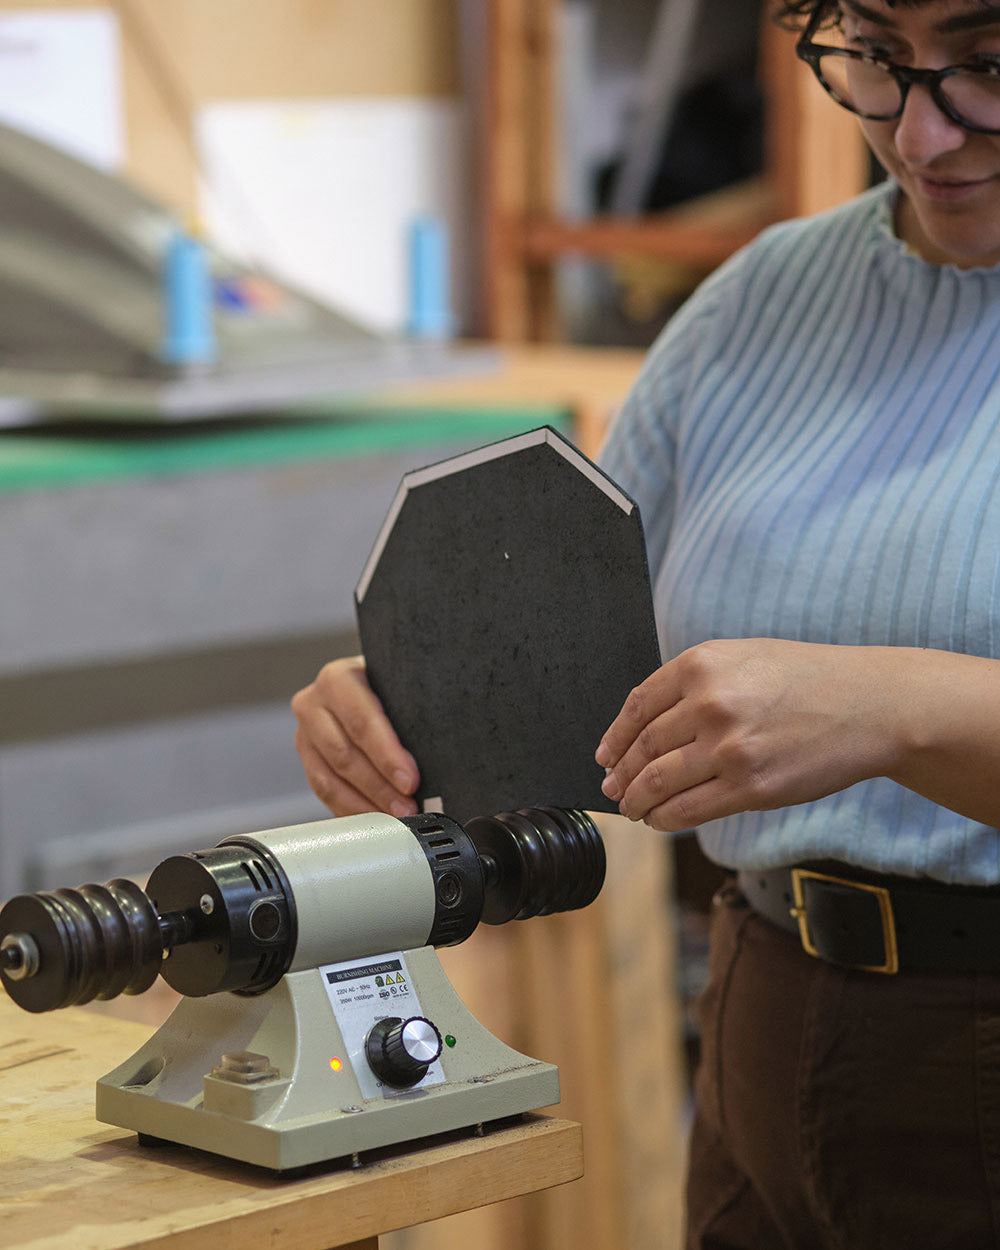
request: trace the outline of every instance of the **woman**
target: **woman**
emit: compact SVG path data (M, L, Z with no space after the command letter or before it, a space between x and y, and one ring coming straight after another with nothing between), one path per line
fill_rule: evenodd
M707 854L737 874L714 910L711 982L702 1000L702 1044L689 1182L689 1247L951 1247L1000 1245L1000 646L1000 7L978 0L789 0L781 14L801 27L799 51L837 102L853 110L889 180L845 207L771 229L706 281L655 344L601 458L605 469L641 504L666 663L634 691L597 749L607 793L627 816L667 832L696 827ZM313 786L334 810L411 810L418 771L380 713L358 659L330 667L295 700L299 748Z

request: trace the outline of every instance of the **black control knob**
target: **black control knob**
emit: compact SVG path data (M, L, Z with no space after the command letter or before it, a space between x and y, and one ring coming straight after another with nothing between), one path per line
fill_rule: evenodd
M377 1022L370 1031L366 1040L366 1055L371 1069L381 1081L396 1088L410 1088L423 1079L432 1063L440 1056L442 1049L441 1035L433 1023L422 1017L412 1017L404 1020L398 1017L387 1017Z

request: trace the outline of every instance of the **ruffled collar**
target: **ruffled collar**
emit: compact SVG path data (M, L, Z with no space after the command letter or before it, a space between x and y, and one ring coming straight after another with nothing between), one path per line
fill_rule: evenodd
M961 267L952 263L942 265L927 261L912 251L908 244L896 233L895 218L901 190L895 179L888 178L867 193L875 201L875 210L880 246L886 256L891 255L900 264L918 267L932 275L953 274L959 280L991 276L1000 279L1000 265L988 266Z

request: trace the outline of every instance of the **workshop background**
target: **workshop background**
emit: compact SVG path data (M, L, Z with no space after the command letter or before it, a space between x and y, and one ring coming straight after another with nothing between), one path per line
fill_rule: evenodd
M65 400L50 409L15 384L21 340L0 345L0 895L146 871L166 854L209 846L225 835L322 818L295 756L288 699L328 659L355 650L353 587L403 473L489 440L549 422L592 455L648 344L692 286L769 221L820 209L854 194L873 178L852 119L828 103L793 56L793 41L744 0L132 0L54 4L0 2L0 120L137 186L166 209L181 231L336 309L355 334L367 366L346 392L175 421L162 406L124 412ZM703 975L704 913L715 877L686 838L671 841L605 817L609 886L589 910L480 933L443 961L467 1003L503 1040L561 1066L564 1115L584 1122L588 1176L573 1185L394 1236L394 1247L660 1249L676 1245L689 1067L697 1049L689 1007ZM17 231L53 231L47 187L34 215L0 202L0 291L11 310L26 291L55 301L39 276L25 272ZM428 347L408 379L390 350L399 341ZM165 1010L166 996L131 1011Z

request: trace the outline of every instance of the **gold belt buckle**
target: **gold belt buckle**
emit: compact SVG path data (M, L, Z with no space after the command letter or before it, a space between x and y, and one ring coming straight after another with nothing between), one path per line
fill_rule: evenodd
M850 880L806 869L794 868L791 872L793 892L795 906L790 910L798 925L801 944L808 953L816 957L822 957L813 942L809 932L802 880L810 879L844 885L873 894L878 904L886 962L878 965L856 965L861 970L889 974L896 974L899 968L896 932L891 900L888 889L884 887Z

